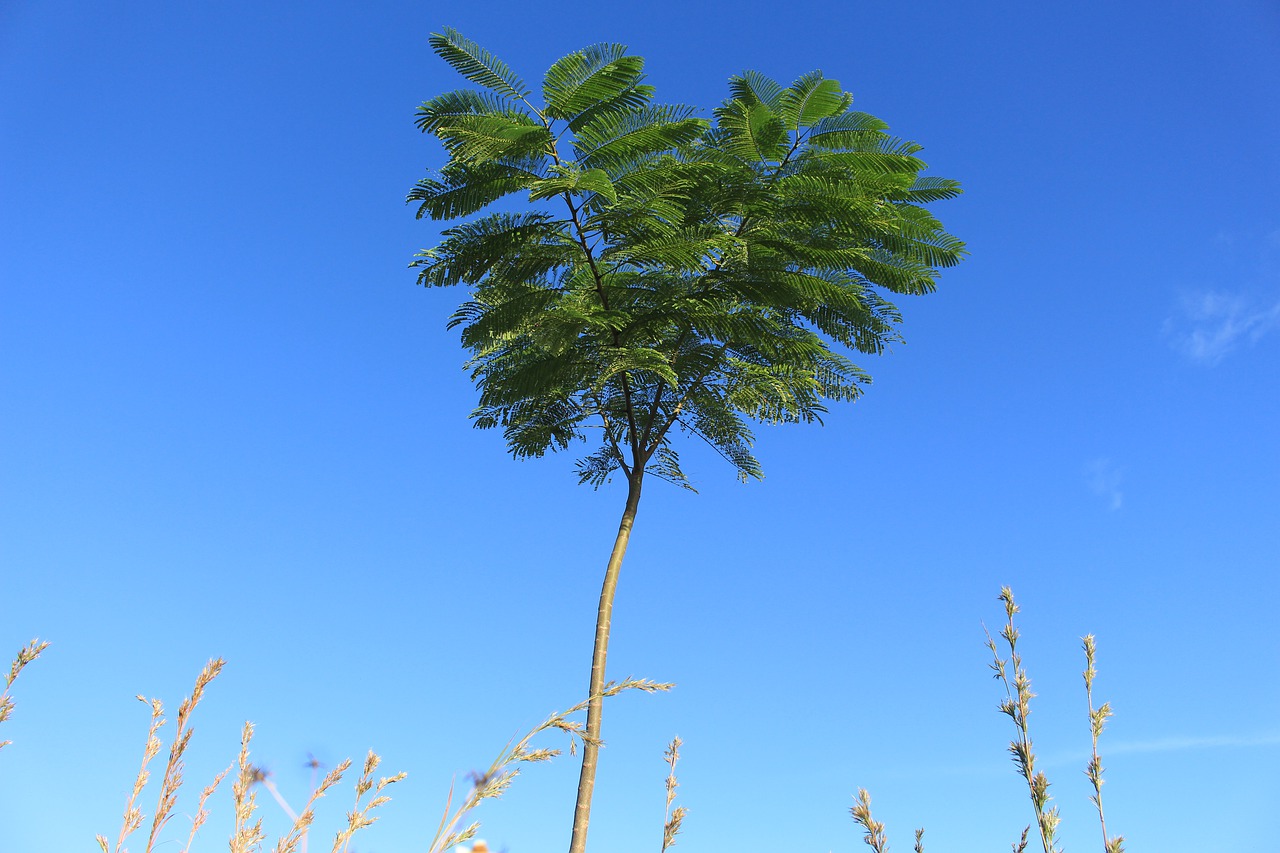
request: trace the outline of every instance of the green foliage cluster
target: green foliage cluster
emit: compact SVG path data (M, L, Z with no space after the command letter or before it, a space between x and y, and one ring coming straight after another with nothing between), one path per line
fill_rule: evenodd
M748 423L812 422L826 412L825 401L854 400L870 377L849 358L851 352L878 353L898 337L899 311L880 293L919 294L933 290L939 268L956 264L965 250L923 205L959 194L957 182L921 175L920 146L888 135L884 121L851 109L852 95L816 71L785 87L753 71L730 80L730 96L707 121L691 107L656 103L641 60L616 43L595 45L564 56L546 72L538 107L529 86L501 61L451 29L431 38L435 52L481 88L447 92L421 104L416 125L445 144L449 163L410 192L421 218L460 220L415 261L423 286L471 285L471 298L454 313L481 396L472 418L482 428L502 428L512 454L524 458L566 448L596 427L604 439L577 464L581 481L599 486L619 469L634 481L646 472L688 487L673 441L673 428L705 440L746 478L761 476ZM522 213L484 210L513 193L528 199Z

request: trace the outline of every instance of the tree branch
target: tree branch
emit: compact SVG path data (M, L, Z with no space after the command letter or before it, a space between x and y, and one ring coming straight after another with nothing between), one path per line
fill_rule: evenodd
M717 364L713 361L713 364L691 383L677 402L671 411L667 421L659 430L651 445L647 449L651 454L661 442L672 425L678 421L681 410L692 394L697 390L716 368ZM723 342L716 359L722 356L729 346L729 342Z
M619 460L619 465L629 479L632 473L632 467L627 465L618 440L614 433L613 427L602 401L593 397L592 400L603 421L606 438L615 451Z

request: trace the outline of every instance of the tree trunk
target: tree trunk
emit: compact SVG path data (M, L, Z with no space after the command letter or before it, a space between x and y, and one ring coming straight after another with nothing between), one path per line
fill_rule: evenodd
M585 735L583 739L583 758L574 816L570 853L585 853L591 805L598 759L606 659L614 597L623 560L628 544L640 498L643 472L641 468L629 479L627 500L613 548L607 566L599 602L590 679L589 698Z

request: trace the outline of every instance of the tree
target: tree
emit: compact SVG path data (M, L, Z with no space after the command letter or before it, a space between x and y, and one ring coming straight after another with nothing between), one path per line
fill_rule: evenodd
M807 73L786 88L753 71L729 80L730 96L707 122L690 107L654 103L654 88L644 83L643 60L616 44L598 44L566 55L547 70L538 107L531 89L506 64L451 28L429 39L434 52L481 89L459 89L432 98L419 107L416 124L443 142L449 162L408 194L422 218L464 221L444 231L442 243L417 255L420 285L469 285L472 293L448 324L459 328L481 399L472 416L478 428L502 428L510 452L518 459L566 449L598 429L591 451L577 461L579 479L598 488L617 473L628 484L625 505L601 589L592 660L584 753L570 851L584 852L597 762L613 597L647 474L689 488L675 445L680 434L703 440L731 464L743 480L762 477L748 423L819 422L827 401L854 401L871 378L844 353L879 353L898 336L899 311L881 293L931 293L940 268L956 264L965 250L922 205L960 194L957 182L921 175L920 146L889 136L885 122L851 108L852 97L820 72ZM528 207L477 214L516 192L527 195Z

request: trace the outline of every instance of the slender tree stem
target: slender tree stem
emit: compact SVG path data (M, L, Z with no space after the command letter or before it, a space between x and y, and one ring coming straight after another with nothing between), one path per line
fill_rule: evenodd
M599 752L605 670L613 604L619 576L640 499L644 469L642 462L633 466L633 475L629 478L627 500L613 548L607 566L599 601L590 680L586 727L583 739L583 757L574 815L570 853L585 853L590 812Z

